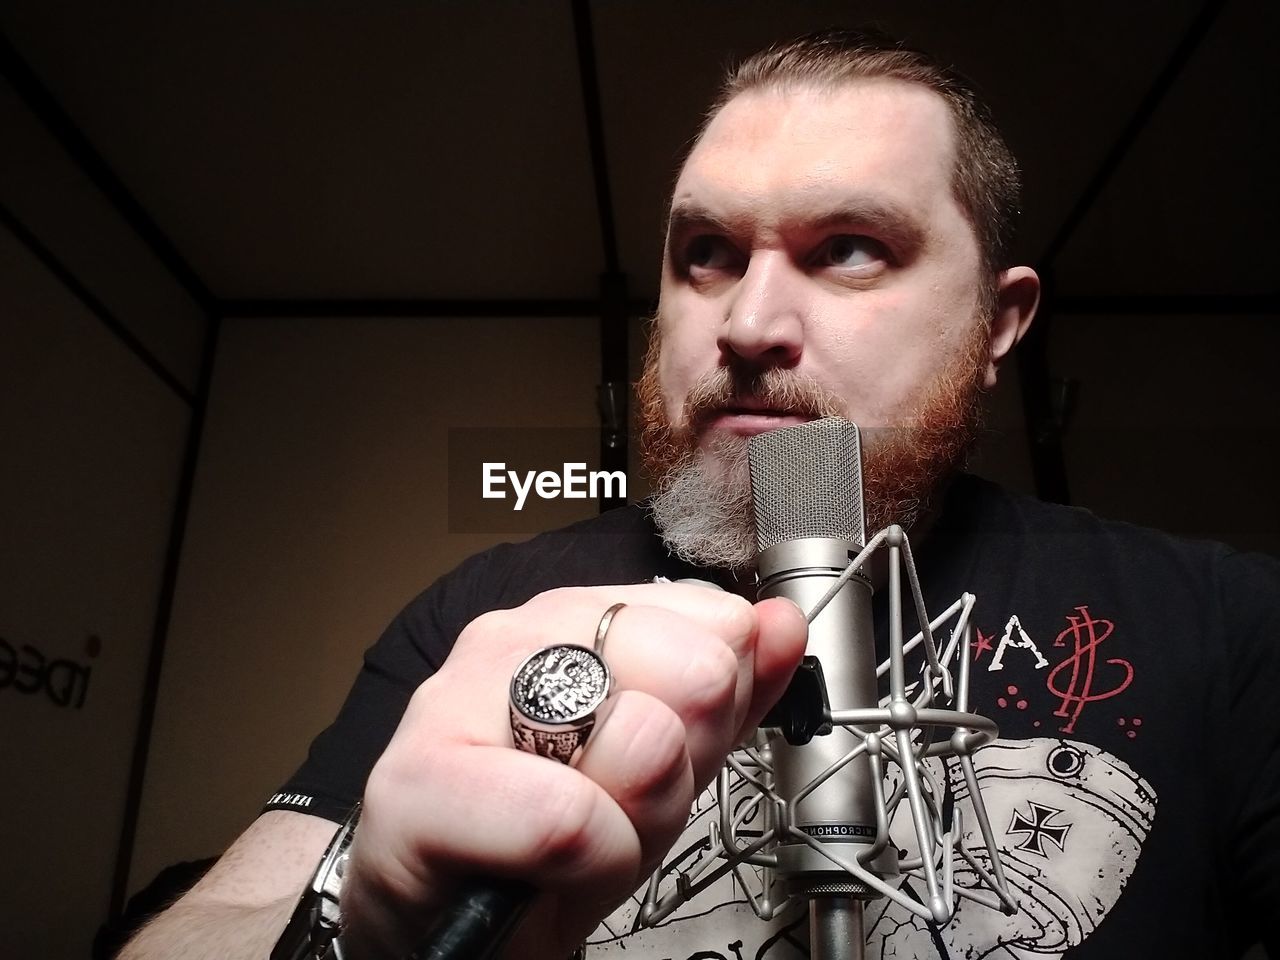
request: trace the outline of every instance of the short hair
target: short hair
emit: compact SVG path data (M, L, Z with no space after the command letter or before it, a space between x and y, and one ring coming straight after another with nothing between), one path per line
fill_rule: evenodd
M953 193L976 233L982 267L992 278L1009 265L1010 250L1020 209L1021 180L1018 165L974 85L957 71L875 29L827 29L769 47L728 70L695 141L695 145L719 111L738 95L757 89L832 88L852 80L889 79L925 86L944 99L954 123L956 153L952 179Z

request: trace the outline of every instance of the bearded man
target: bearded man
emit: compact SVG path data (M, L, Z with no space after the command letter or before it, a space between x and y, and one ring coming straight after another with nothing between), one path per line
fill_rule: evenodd
M942 927L883 900L867 908L867 955L875 957L1223 957L1262 934L1256 918L1280 903L1280 725L1269 701L1280 680L1280 577L1275 564L1020 498L957 472L1000 364L1029 326L1040 291L1034 270L1006 263L1019 186L1015 162L970 87L926 56L866 35L837 31L803 38L756 55L732 73L689 154L673 191L658 313L640 390L645 457L658 482L654 501L472 558L412 602L371 652L339 719L315 741L309 759L199 885L133 941L126 957L263 957L277 940L334 829L359 798L365 806L341 883L342 935L326 956L405 957L476 876L524 883L535 893L506 955L563 959L585 943L587 956L788 957L807 953L802 918L795 910L761 921L729 875L650 931L636 923L646 878L657 868L670 880L708 852L706 785L784 690L805 646L805 617L787 600L748 601L754 544L742 450L752 435L826 415L850 418L867 430L865 481L869 529L896 522L910 528L932 610L969 589L978 594L972 699L1004 732L976 761L1001 860L1020 907L1012 915L967 903ZM573 766L512 748L508 682L524 659L557 642L592 643L593 630L615 684ZM662 581L716 581L725 591Z

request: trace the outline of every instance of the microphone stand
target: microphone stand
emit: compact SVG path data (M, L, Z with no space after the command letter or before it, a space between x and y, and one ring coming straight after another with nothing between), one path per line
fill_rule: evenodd
M807 892L812 960L861 960L865 955L865 908L867 900L885 897L925 920L944 925L962 898L1009 915L1016 912L974 770L972 754L999 734L994 721L968 711L970 666L974 633L970 618L976 597L965 592L934 620L928 617L906 534L895 524L874 536L807 614L810 622L869 561L874 552L889 548L890 657L876 668L876 678L889 678L889 693L875 709L832 710L821 702L815 715L812 672L800 669L780 704L781 713L771 713L754 740L729 756L715 786L720 814L709 857L665 877L660 867L651 877L639 918L642 925L654 927L729 872L734 873L753 911L764 921L779 915L794 899L782 887L778 851L787 845L808 846L865 889L865 894ZM816 733L825 723L848 730L860 743L798 792L800 797L818 789L839 767L861 757L869 761L876 810L876 841L852 857L841 850L853 845L819 842L795 826L795 797L781 797L776 790L772 745L788 734ZM907 894L866 865L892 850L888 826L899 808L911 822L918 849L913 856L897 856L897 873L917 881L924 891L923 901ZM957 807L946 824L938 799L942 793L924 761L933 758L951 761L968 790L971 820ZM922 630L905 642L902 627L903 569ZM907 696L907 656L924 655L915 689ZM974 887L953 884L953 864L959 857L973 874ZM886 763L897 766L902 779L891 792L885 790ZM965 822L974 823L982 844L971 850L966 842ZM762 812L763 831L748 834L744 823ZM925 739L923 731L950 727L947 739ZM950 636L943 648L934 643L934 634L950 626ZM744 786L755 793L749 800L733 793ZM985 866L974 851L985 852Z
M809 900L809 939L811 960L863 960L865 955L864 900L850 896L819 896Z

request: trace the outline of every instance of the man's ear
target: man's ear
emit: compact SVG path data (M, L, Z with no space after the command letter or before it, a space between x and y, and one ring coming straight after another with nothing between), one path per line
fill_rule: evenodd
M996 385L998 366L1025 334L1031 323L1038 305L1041 287L1039 277L1030 266L1016 266L1002 272L998 280L995 312L992 321L989 342L989 355L984 381L987 390Z

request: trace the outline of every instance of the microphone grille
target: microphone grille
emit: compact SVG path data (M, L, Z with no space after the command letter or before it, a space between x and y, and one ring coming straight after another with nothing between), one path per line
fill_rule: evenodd
M748 453L758 552L783 542L810 537L842 538L860 545L865 544L860 439L858 427L848 419L828 418L766 432L750 439Z

